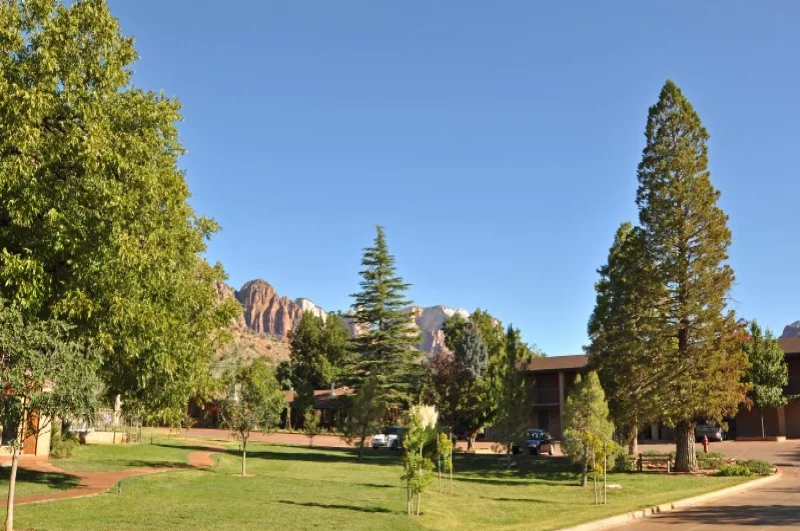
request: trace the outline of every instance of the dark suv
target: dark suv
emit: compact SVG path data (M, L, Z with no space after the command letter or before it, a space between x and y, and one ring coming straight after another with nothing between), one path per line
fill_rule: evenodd
M512 445L512 450L515 455L521 451L520 446L527 449L528 452L532 455L546 454L553 455L554 443L550 434L544 429L533 428L527 430L527 440L521 445L516 444Z

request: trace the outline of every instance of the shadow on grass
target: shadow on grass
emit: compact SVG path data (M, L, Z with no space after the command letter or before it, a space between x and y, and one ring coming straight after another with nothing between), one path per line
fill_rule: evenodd
M481 499L489 500L493 501L510 502L539 503L551 503L547 501L539 499L529 498L501 498L481 497Z
M326 504L314 502L296 502L288 500L279 500L279 503L298 506L323 508L328 509L337 509L368 513L391 513L391 510L381 507L365 507L352 505L336 504Z
M460 480L483 482L495 484L519 485L522 481L536 483L559 482L572 482L577 480L579 476L579 468L564 457L526 456L517 457L511 471L506 468L505 460L492 455L463 455L456 459L454 465Z
M76 476L64 474L50 473L40 472L19 468L17 472L17 484L24 483L44 485L51 489L58 490L67 490L78 486L80 479ZM8 482L10 475L10 468L3 467L0 471L0 482Z
M286 446L293 451L286 452L257 449L248 449L247 455L248 459L252 458L279 461L299 461L325 463L342 463L359 464L358 451L349 449L316 451L311 450L297 451L297 447ZM364 458L360 464L373 465L392 466L400 464L400 454L391 455L372 453L365 453ZM221 452L233 456L241 457L241 452L237 449Z

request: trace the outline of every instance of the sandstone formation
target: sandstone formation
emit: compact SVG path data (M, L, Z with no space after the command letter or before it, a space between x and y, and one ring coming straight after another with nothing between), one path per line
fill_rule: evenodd
M795 338L800 338L800 321L796 321L790 324L785 327L781 336L782 339Z
M431 354L438 353L444 346L444 334L442 330L442 326L447 318L457 314L465 318L469 318L469 313L463 309L455 309L440 305L429 307L421 307L413 306L407 309L414 317L415 323L421 332L422 340L418 348L422 351Z

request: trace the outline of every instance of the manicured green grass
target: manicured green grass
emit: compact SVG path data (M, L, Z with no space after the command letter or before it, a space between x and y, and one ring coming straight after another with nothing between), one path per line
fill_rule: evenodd
M369 451L365 463L358 463L352 451L252 444L247 468L255 477L236 477L241 461L235 450L220 454L220 467L207 470L182 470L124 480L123 495L111 492L94 497L17 508L17 526L22 529L49 530L94 530L187 529L192 531L281 529L286 531L319 529L376 530L553 529L706 492L742 482L743 478L726 478L632 474L611 475L608 482L622 484L623 490L609 490L609 506L594 506L592 488L578 488L576 469L562 458L523 456L518 467L507 472L501 457L488 455L456 456L455 495L439 493L436 484L423 498L421 518L405 516L405 492L400 479L399 454L387 451ZM178 448L155 446L151 449L128 447L87 447L73 462L91 462L93 453L101 457L101 462L111 466L141 461L147 454L158 462L175 460Z
M31 472L20 468L17 473L17 484L15 492L16 497L21 497L68 489L77 486L79 481L77 477L65 475L50 473ZM10 467L3 466L0 470L0 503L4 503L8 495L8 483L10 472Z
M191 442L182 442L164 438L155 440L153 444L145 443L113 446L109 445L83 445L75 448L71 458L51 460L52 464L64 470L80 472L93 472L122 470L128 468L155 467L177 467L186 465Z

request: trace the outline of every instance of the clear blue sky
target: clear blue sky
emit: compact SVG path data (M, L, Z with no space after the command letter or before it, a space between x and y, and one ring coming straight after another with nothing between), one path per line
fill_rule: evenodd
M182 160L198 211L215 218L223 227L210 246L208 257L224 264L234 286L261 276L290 298L305 296L328 309L346 309L357 286L361 248L371 243L376 222L384 225L401 274L414 285L409 294L416 304L485 308L503 321L521 327L525 337L552 355L577 353L586 342L586 322L594 304L593 284L619 222L638 219L634 199L647 110L668 76L680 85L709 128L712 177L734 234L731 259L737 278L732 305L742 317L757 318L780 333L785 324L800 318L800 254L798 221L800 130L800 2L690 1L662 3L647 2L415 1L284 1L110 0L125 32L134 36L141 57L135 68L135 84L179 97L185 108L181 136L188 153Z

